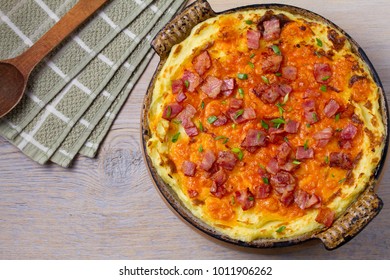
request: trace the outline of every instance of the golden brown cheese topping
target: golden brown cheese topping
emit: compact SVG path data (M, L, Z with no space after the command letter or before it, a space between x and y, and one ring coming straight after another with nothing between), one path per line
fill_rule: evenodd
M349 43L341 33L322 24L275 11L261 11L232 14L211 19L197 27L188 40L200 43L191 44L184 42L172 50L168 64L164 68L157 84L164 84L154 98L155 110L149 115L150 126L161 146L157 148L150 142L150 150L156 149L160 155L159 166L167 166L171 184L175 185L182 198L193 212L211 224L226 231L238 227L245 227L255 231L250 238L290 235L298 234L298 230L288 223L308 215L311 225L309 231L322 226L329 227L340 212L357 196L356 184L362 184L369 178L379 159L383 128L378 108L378 89L361 60L351 52ZM368 160L370 168L367 172L361 161L365 153L377 154ZM272 234L268 230L268 224L273 224ZM196 40L197 36L208 40Z

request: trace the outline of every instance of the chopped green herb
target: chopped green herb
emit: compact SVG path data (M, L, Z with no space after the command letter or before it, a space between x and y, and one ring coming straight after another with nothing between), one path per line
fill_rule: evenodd
M254 63L250 62L248 62L248 64L253 70L255 67Z
M213 115L207 118L207 122L211 124L215 122L218 118L215 116Z
M306 126L308 128L312 127L311 126L310 123L307 123Z
M275 54L280 55L281 55L281 52L278 46L276 45L272 45L271 47Z
M269 179L266 177L262 177L263 182L268 185L269 183Z
M240 89L239 87L238 92L241 97L244 97L244 90L241 88Z
M216 141L224 139L222 140L225 140L221 143L226 144L229 140L229 138L225 136L218 136L214 138Z
M201 108L204 109L205 105L204 101L202 100L201 104Z
M282 118L278 118L276 119L272 119L271 122L274 123L275 127L278 128L282 125L280 124L284 124L286 123L284 119Z
M190 81L186 80L184 82L186 88L190 87L189 86L189 82Z
M326 155L324 160L326 164L329 164L329 157L327 156Z
M169 118L170 118L172 111L172 110L171 106L167 106L166 117Z
M316 122L318 121L318 118L316 113L312 113L313 120Z
M175 119L174 121L173 119L173 123L177 124L181 124L182 122L179 120Z
M227 100L223 100L222 99L221 104L226 105L227 104Z
M260 164L259 163L260 169L261 167L264 171L266 169L264 165Z
M255 200L254 199L254 197L252 196L250 196L247 198L251 201Z
M335 175L333 173L331 174L332 178L335 178Z
M317 51L314 52L317 57L321 58L322 56L322 54Z
M253 52L250 56L251 60L255 55Z
M286 136L283 138L285 142L289 142L289 140L287 136Z
M234 118L235 120L244 113L244 109L241 109L239 110L235 113Z
M341 128L337 128L336 131L337 132L341 132L343 130Z
M198 149L199 152L203 152L203 147L200 143L200 145Z
M320 80L325 81L327 80L331 77L329 76L325 76Z
M280 227L275 231L278 233L279 233L283 232L286 228L286 226L282 226Z
M262 79L264 83L269 84L270 83L268 78L265 76L261 76Z
M261 138L262 134L261 132L260 132L258 132L256 136L258 142Z
M274 76L281 77L282 75L282 73L278 72L274 74L276 75Z
M309 146L308 148L308 140L306 140L304 144L304 150L308 150Z
M323 45L322 41L318 38L316 38L316 40L317 46L322 47Z
M344 183L346 180L346 178L344 178L340 180L337 182L341 184Z
M263 120L261 120L261 125L264 129L268 130L269 129L269 125Z
M283 104L284 106L287 102L289 98L289 93L285 95L283 99Z
M340 114L338 114L340 113L336 114L335 119L336 122L338 122L340 118Z
M253 21L251 20L245 20L245 23L249 25L253 24Z
M233 123L232 126L233 129L235 129L237 125L236 123Z
M245 73L238 73L237 76L238 79L243 80L247 80L248 79L248 75Z
M283 115L284 111L284 110L283 106L285 105L278 102L276 105L278 108L280 116L281 115Z
M243 158L243 153L241 149L239 148L232 148L231 151L236 154L237 154L239 160L241 161Z
M327 86L326 85L322 85L320 88L320 89L322 92L326 92L327 90Z
M201 121L199 121L199 129L202 133L204 130L204 129L203 125Z
M293 160L293 162L292 163L297 165L301 164L301 162L297 160Z
M233 195L231 199L231 204L234 205L235 203L235 196Z
M177 142L178 139L180 135L180 132L179 132L174 135L173 136L171 141L174 143Z

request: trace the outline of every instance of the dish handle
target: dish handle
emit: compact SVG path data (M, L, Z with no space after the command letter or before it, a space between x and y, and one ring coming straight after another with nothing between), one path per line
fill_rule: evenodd
M171 49L174 45L179 43L185 39L190 33L193 27L207 19L212 17L216 15L207 1L203 0L198 0L189 6L176 16L156 35L151 44L153 48L159 56L163 59L167 57Z
M328 250L336 249L350 240L358 234L381 210L383 206L383 202L374 191L374 187L372 186L365 190L353 204L347 210L345 214L335 221L333 225L328 229L316 235L315 237L320 239Z

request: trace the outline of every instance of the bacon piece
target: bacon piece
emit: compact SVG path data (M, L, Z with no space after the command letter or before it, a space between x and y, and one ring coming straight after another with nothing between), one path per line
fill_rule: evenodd
M294 195L292 191L285 191L280 198L280 200L285 207L286 205L286 207L292 204L294 200Z
M195 73L188 70L184 70L183 76L182 79L184 83L188 82L188 85L187 90L190 92L194 92L197 87L201 84L202 80L198 73Z
M355 126L351 123L350 123L344 128L343 129L340 134L340 138L343 140L352 140L355 136L357 134L357 130L356 126Z
M184 128L186 133L189 137L193 137L199 134L199 133L195 125L191 127L188 127Z
M284 129L280 128L270 127L268 131L269 134L268 137L269 142L273 143L277 143L284 140L283 139L282 134L286 133L285 132Z
M258 49L260 44L259 41L260 41L261 33L260 31L256 30L250 30L252 29L248 30L246 36L247 34L247 45L249 49Z
M255 200L254 196L248 188L247 189L238 191L235 192L236 201L241 205L241 208L245 211L251 208L255 205Z
M213 165L216 160L216 156L215 155L211 150L207 150L206 152L205 150L200 166L203 170L208 171L212 168Z
M270 18L272 19L263 22L264 31L263 33L263 37L265 41L270 41L278 39L280 36L281 29L280 27L280 23L279 19L275 18Z
M256 113L253 108L245 108L240 110L230 109L226 112L234 123L242 123L249 120L256 119Z
M235 109L239 109L242 108L243 102L243 100L241 99L231 98L230 101L229 108Z
M196 112L196 110L191 104L187 104L187 105L180 113L177 117L181 122L182 126L185 128L190 128L195 126L191 119L192 119Z
M284 97L284 96L288 94L292 91L292 87L290 85L284 84L278 84L278 88L280 95Z
M267 104L267 103L271 104L275 103L278 98L280 97L280 93L279 92L275 87L269 87L271 86L261 84L253 90L256 95L265 103Z
M287 161L292 150L288 143L284 142L278 147L277 152L277 156L278 164L279 166L284 165Z
M319 91L310 90L312 89L308 89L304 92L303 97L303 99L312 98L316 98L322 95L321 94L321 93L317 92Z
M332 225L335 218L335 212L329 208L327 207L322 207L317 215L316 219L315 219L317 222L322 224L326 226L326 227L330 227Z
M248 108L244 108L244 113L243 111L242 118L245 120L252 120L257 118L256 113L254 109L249 107Z
M279 171L279 167L278 162L276 158L272 158L268 163L266 167L267 172L268 172L274 175Z
M215 197L220 198L224 197L228 192L225 187L226 186L221 185L217 185L216 182L213 182L211 187L210 188L210 193L214 195Z
M211 98L216 98L221 91L221 87L223 83L222 80L219 79L213 76L207 76L205 81L201 87L201 90L207 95Z
M221 82L223 82L221 86L221 91L224 96L230 96L233 92L236 83L234 78L227 78L229 79L225 79Z
M292 120L288 120L285 125L284 128L285 132L293 134L293 133L297 133L299 128L300 123L296 121Z
M263 184L258 186L257 186L254 188L255 196L256 199L261 199L268 198L271 194L272 189L270 185L268 184Z
M228 177L228 176L222 168L221 168L211 176L211 178L215 183L217 186L221 186L227 181Z
M176 97L176 101L180 103L184 101L186 98L187 100L187 98L186 94L182 91L178 93Z
M306 208L312 208L310 207L317 208L320 206L321 202L320 198L317 195L313 194L312 194L309 199L306 203Z
M267 145L266 144L266 136L264 132L264 131L257 129L249 129L244 139L241 144L241 147L246 148L248 151L253 152L259 147Z
M327 127L329 128L326 128L318 132L313 135L313 138L318 140L329 139L332 137L333 133L333 129L331 127Z
M351 159L350 160L350 155L342 152L331 152L329 158L330 167L337 167L348 170L353 168L353 163Z
M214 121L212 125L216 126L217 127L222 126L226 124L228 120L226 116L222 114L218 116L216 121L215 122Z
M295 178L289 173L285 171L280 171L274 175L272 175L270 181L271 185L278 193L282 194L286 192L290 192L294 190L295 186Z
M182 168L184 175L192 177L195 175L196 165L195 163L186 160L186 161L183 162L182 167Z
M303 106L304 114L306 121L310 123L311 124L318 122L318 114L316 113L315 106L315 101L311 99L310 99L303 102Z
M330 127L328 127L318 132L313 135L313 138L317 140L316 146L319 147L323 147L328 143L331 138L333 134L333 129Z
M299 165L295 164L291 161L289 161L284 164L280 166L279 167L280 170L283 170L289 172L299 167Z
M282 77L288 80L292 81L296 80L297 76L297 68L293 66L286 66L282 68Z
M188 189L187 192L190 198L193 198L199 195L199 194L196 190L190 189Z
M209 55L208 51L204 51L194 58L192 62L195 70L199 75L203 75L211 66L211 59Z
M324 108L324 113L328 118L332 118L337 112L339 110L340 106L336 100L332 99L331 98Z
M301 209L305 209L313 207L320 202L320 199L314 194L311 195L305 191L300 189L299 189L294 192L294 201L298 206Z
M171 85L172 89L172 93L175 94L177 94L183 91L184 87L184 83L182 79L177 79L179 80L172 80Z
M164 119L171 120L176 117L179 113L183 111L183 106L177 103L169 103L164 109L162 116Z
M299 146L297 149L296 154L296 159L300 160L303 159L310 159L314 157L314 150L311 148L307 148L306 150L303 146Z
M279 55L269 55L263 60L262 64L262 68L263 72L267 73L274 73L278 72L279 69L283 59L283 57Z
M218 157L217 161L218 165L225 169L230 171L233 170L237 162L237 158L236 158L235 154L229 151L220 151L218 155Z
M329 64L327 63L315 63L313 73L315 78L318 83L325 84L329 83L330 78L332 75L332 70Z

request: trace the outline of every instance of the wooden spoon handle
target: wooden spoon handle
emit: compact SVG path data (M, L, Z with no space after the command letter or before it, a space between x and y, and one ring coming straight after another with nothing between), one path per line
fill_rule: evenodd
M22 72L25 77L27 77L36 65L49 53L79 26L104 4L110 0L79 0L79 2L70 10L46 33L29 49L19 56L9 60L8 61L15 65Z

